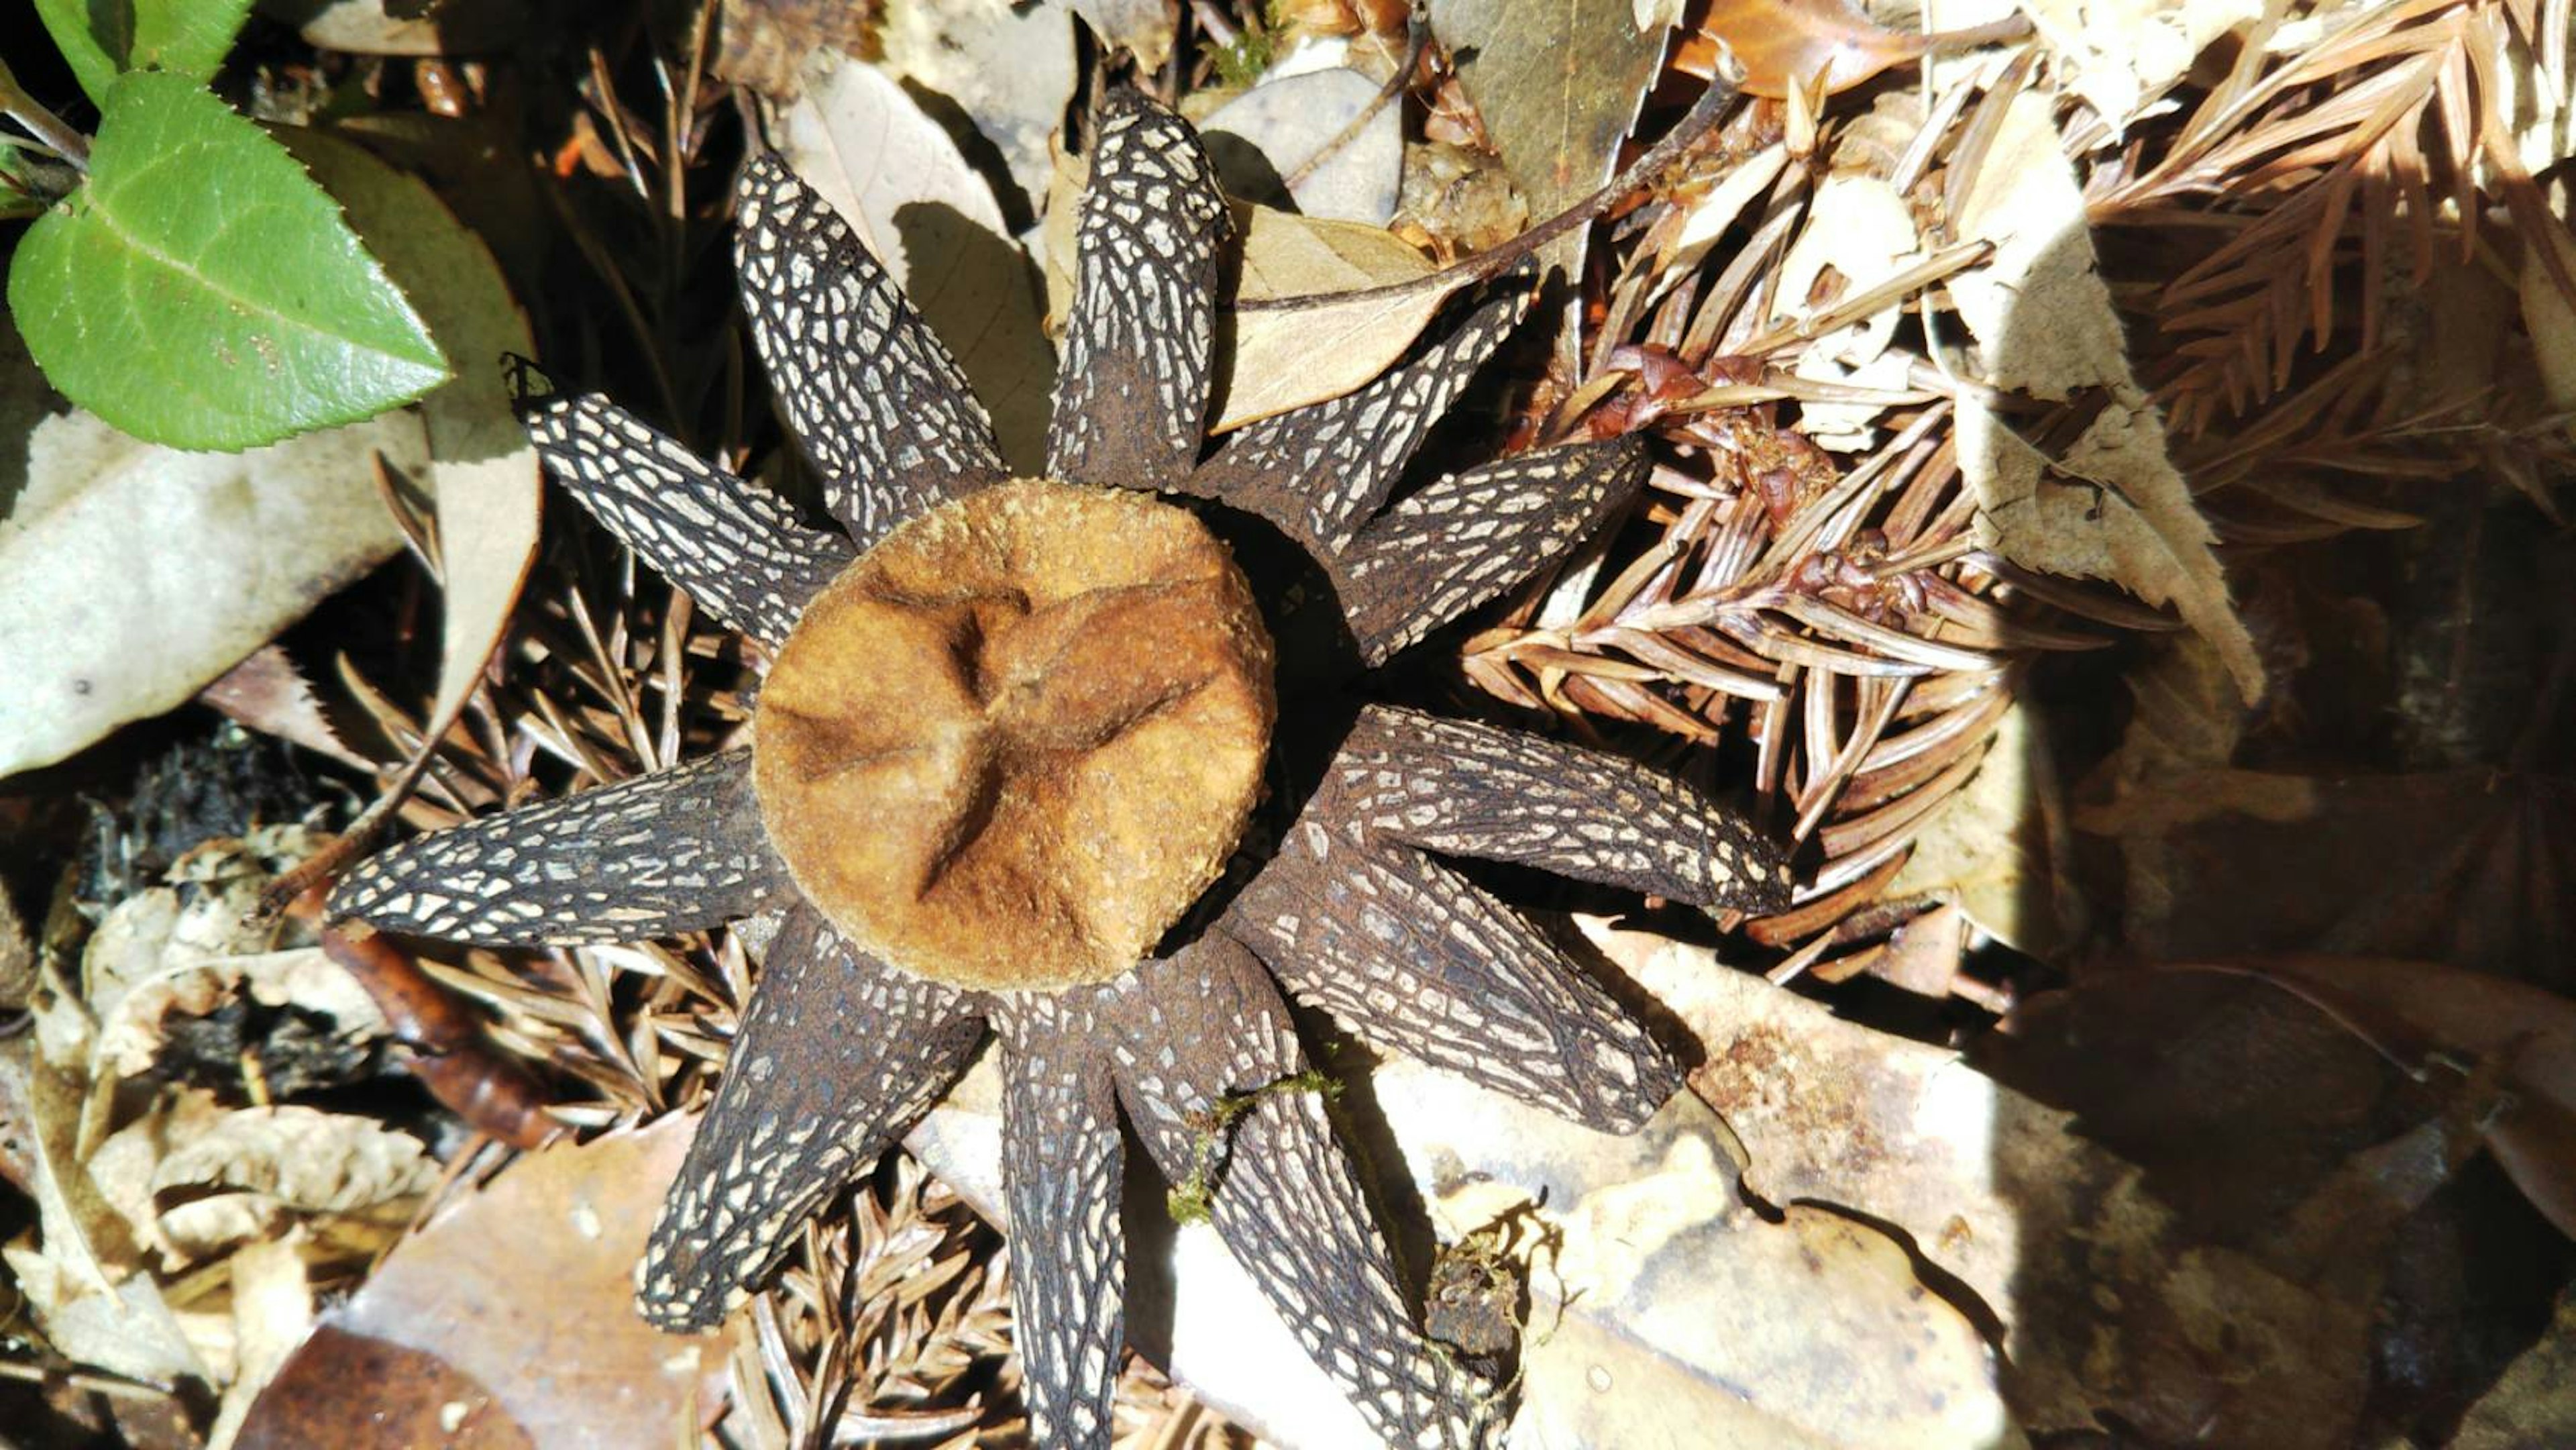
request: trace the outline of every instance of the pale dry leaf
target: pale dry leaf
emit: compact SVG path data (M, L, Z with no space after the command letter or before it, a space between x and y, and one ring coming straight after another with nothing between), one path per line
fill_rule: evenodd
M1234 311L1234 356L1213 432L1232 428L1343 395L1371 381L1405 353L1458 282L1425 281L1435 270L1431 262L1400 239L1377 227L1307 218L1266 208L1239 209L1243 246L1237 300L1288 303ZM1384 293L1370 290L1423 282Z
M1776 324L1818 311L1891 280L1922 259L1918 236L1908 204L1887 179L1860 172L1840 172L1826 177L1815 189L1804 226L1780 262L1776 277L1782 311L1771 320ZM1897 299L1879 312L1812 340L1805 352L1823 354L1852 367L1864 367L1884 352L1904 309ZM1833 285L1816 300L1830 270Z
M2021 951L2042 956L2065 944L2080 922L2081 903L2069 873L2068 834L2062 788L2030 705L2022 700L2000 719L1975 776L1917 832L1913 853L1886 894L1891 900L1936 893L1955 899L1983 932Z
M1982 347L1983 380L1997 388L2060 401L2085 388L2125 383L2131 380L2124 330L2100 273L2078 180L2062 149L2047 95L2027 90L2012 99L1952 225L1963 241L1985 241L1995 248L1991 261L1951 278L1949 288L1960 315Z
M1949 290L1980 347L1987 383L2054 401L2098 389L2107 399L2084 433L2052 460L1975 397L1961 397L1957 446L1961 468L1980 500L1976 529L1979 540L2024 567L2059 575L2110 580L2152 604L2176 606L2187 624L2219 650L2247 701L2263 695L2264 671L2213 550L2215 535L2169 456L2162 420L2129 369L2122 326L2097 265L2079 182L2061 148L2047 96L2029 91L2014 98L1957 221L1963 237L1993 243L1992 261L1952 279Z
M370 1118L290 1104L234 1110L212 1120L183 1140L173 1141L153 1168L150 1181L160 1235L176 1257L173 1266L217 1256L239 1245L270 1236L292 1221L350 1217L396 1225L408 1216L411 1201L435 1184L439 1169L419 1139Z
M30 446L30 483L13 516L0 526L0 777L61 759L124 724L180 705L332 593L395 552L402 537L372 485L372 454L416 477L427 460L421 421L407 410L239 454L184 453L131 439L86 412L53 417L38 425Z
M2259 0L2020 0L2020 6L2052 53L2067 85L2117 131L2139 118L2143 104L2158 97L2188 72L2205 48L2230 31L2258 19L2264 8Z
M27 1003L37 981L37 958L33 941L8 892L0 890L0 1012L15 1012Z
M232 1379L225 1388L208 1441L208 1450L229 1450L252 1404L286 1360L312 1331L315 1309L301 1230L291 1230L284 1236L245 1244L227 1259L236 1361Z
M2545 258L2535 246L2526 253L2518 279L2521 312L2548 399L2555 409L2576 412L2576 308L2559 288ZM2571 275L2576 275L2576 240L2570 237L2565 225L2552 220L2543 227L2548 243L2558 251ZM2576 437L2576 423L2569 424L2569 433Z
M2569 50L2576 41L2562 31L2554 40L2555 56L2533 56L2522 35L2508 37L2502 61L2479 79L2482 86L2492 80L2495 90L2494 112L2503 123L2523 172L2545 176L2576 152L2576 66L2568 63ZM2480 185L2493 185L2494 162L2482 155L2479 159ZM2551 10L2538 11L2545 32ZM2562 7L2553 11L2563 23L2568 12Z
M441 1403L414 1398L470 1386L490 1404L479 1411L513 1432L473 1443L616 1449L669 1443L689 1406L714 1406L725 1382L723 1334L664 1335L632 1310L634 1265L698 1119L675 1112L640 1130L619 1131L580 1145L562 1143L522 1156L484 1188L453 1203L392 1253L286 1369L250 1415L245 1444L352 1443L379 1414L399 1424ZM351 1395L328 1374L297 1367L309 1355L360 1362L387 1359L436 1374L408 1373L384 1395Z
M525 316L512 299L489 248L460 222L425 182L392 169L358 146L318 132L299 129L286 133L295 154L342 205L352 226L415 305L457 370L454 378L421 400L437 515L443 610L440 671L424 737L442 737L461 711L504 633L538 546L543 479L535 448L519 425L506 379L509 357L525 358L535 351Z
M23 1105L38 1224L33 1243L23 1238L0 1250L32 1321L54 1348L72 1361L165 1387L208 1373L143 1264L142 1248L125 1217L102 1190L76 1149L87 1092L77 1073L79 1033L45 1017L81 1011L66 992L40 996L38 1031L34 1039L0 1044L0 1074L12 1079L15 1092L0 1094ZM69 1057L59 1056L45 1042L69 1037Z
M527 10L507 0L458 0L427 6L396 0L257 0L260 11L297 27L302 38L315 48L364 55L403 56L473 55L505 48L523 31Z
M2569 1394L2569 1386L2576 1383L2576 1290L2562 1291L2551 1323L2538 1342L2523 1352L2468 1410L2448 1450L2542 1450L2576 1443L2576 1394Z
M1723 1127L1685 1093L1634 1136L1601 1135L1480 1091L1451 1074L1392 1059L1373 1074L1380 1103L1406 1105L1396 1136L1436 1229L1449 1241L1514 1211L1535 1214L1563 1240L1533 1265L1526 1393L1509 1441L1512 1446L1718 1444L1860 1447L2009 1447L2024 1444L1999 1395L1993 1359L1975 1325L1916 1278L1903 1245L1878 1229L1822 1210L1793 1206L1774 1224L1739 1200Z
M1380 83L1353 69L1333 68L1266 79L1211 114L1199 125L1212 161L1231 196L1276 205L1282 181L1299 215L1385 227L1398 204L1404 161L1400 103L1377 105ZM1318 154L1374 104L1377 108L1361 128L1327 156Z
M1110 48L1132 51L1140 69L1148 73L1160 71L1172 53L1177 34L1177 0L1064 0Z
M1527 1450L1583 1445L1736 1443L1769 1446L2010 1446L2020 1443L1994 1390L1992 1360L1973 1326L1914 1279L1901 1245L1870 1228L1803 1210L1775 1226L1741 1204L1719 1124L1686 1094L1636 1136L1598 1135L1400 1058L1374 1069L1374 1096L1441 1236L1452 1241L1501 1213L1531 1206L1563 1242L1534 1272L1523 1400L1505 1444ZM1171 1340L1139 1345L1208 1403L1282 1450L1371 1444L1371 1437L1208 1228L1181 1229L1166 1261L1131 1264L1131 1326L1170 1325ZM982 1064L909 1137L906 1145L987 1216L999 1214L999 1073Z
M795 171L829 201L897 281L932 331L948 346L992 420L1005 459L1033 474L1042 457L1055 358L1044 332L1037 278L1027 256L1010 235L990 185L964 160L951 137L883 70L843 56L808 74L803 96L783 114L781 150Z
M1433 0L1429 11L1433 33L1459 59L1459 80L1535 217L1555 216L1607 183L1664 50L1665 28L1660 13L1649 13L1642 27L1633 0L1562 0L1543 8L1502 0ZM1579 273L1586 230L1579 230L1550 251L1573 276Z
M1655 280L1648 300L1657 300L1696 271L1754 200L1771 189L1788 166L1786 143L1775 142L1750 156L1685 205L1680 222L1658 253Z
M1831 1009L1722 964L1710 951L1583 918L1578 923L1635 982L1675 1011L1704 1044L1708 1056L1691 1081L1749 1156L1745 1185L1767 1201L1832 1203L1904 1229L1927 1260L1966 1284L2006 1327L2015 1368L2017 1403L2044 1409L2039 1423L2056 1427L2090 1420L2076 1344L2055 1342L2047 1328L2023 1323L2022 1297L2036 1297L2054 1236L2074 1222L2076 1185L2127 1183L2129 1166L2066 1132L2066 1116L2031 1102L1965 1064L1954 1051L1898 1038L1840 1019ZM2051 1181L2071 1190L2065 1199L2033 1199L2030 1186ZM2162 1232L2161 1218L2138 1233Z
M1051 173L1050 141L1061 127L1077 81L1071 11L1057 4L996 5L969 0L893 0L884 9L879 31L887 71L954 105L1000 155L1031 216L1045 198Z

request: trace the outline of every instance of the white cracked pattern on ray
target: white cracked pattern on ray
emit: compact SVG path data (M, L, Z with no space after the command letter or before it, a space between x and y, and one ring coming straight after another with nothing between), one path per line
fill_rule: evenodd
M581 503L645 563L684 590L708 612L734 628L774 645L785 638L809 598L856 556L849 543L833 535L801 526L787 504L765 488L712 466L600 395L552 398L528 411L524 427L552 472Z

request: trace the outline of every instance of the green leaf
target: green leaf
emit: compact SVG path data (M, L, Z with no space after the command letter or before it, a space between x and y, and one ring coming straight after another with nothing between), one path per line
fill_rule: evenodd
M339 209L275 141L184 77L137 71L118 79L104 107L87 186L33 225L20 243L8 284L8 302L40 367L56 388L133 436L184 448L230 450L261 445L309 429L355 421L418 397L450 375L445 361L412 308L342 220Z
M133 39L125 64L131 70L155 69L203 81L216 74L247 16L251 0L137 0L134 6Z
M203 81L215 74L246 19L251 0L35 0L39 16L87 95L102 106L120 71L158 70Z
M111 0L35 0L39 17L80 85L93 102L103 104L131 44L133 19L131 4Z

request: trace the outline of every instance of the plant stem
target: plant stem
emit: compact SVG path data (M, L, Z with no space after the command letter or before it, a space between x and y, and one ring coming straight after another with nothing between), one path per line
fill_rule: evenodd
M89 159L89 140L24 91L5 62L0 60L0 114L5 114L74 167L86 175Z

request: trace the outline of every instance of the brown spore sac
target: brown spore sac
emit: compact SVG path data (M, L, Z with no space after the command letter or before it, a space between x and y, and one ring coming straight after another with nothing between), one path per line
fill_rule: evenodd
M1249 588L1227 549L1191 514L1141 494L1019 479L947 504L893 531L812 600L784 645L760 698L754 731L754 780L763 822L801 891L843 931L891 964L925 978L979 990L1050 989L1111 978L1136 963L1223 869L1258 794L1275 710L1272 646Z

